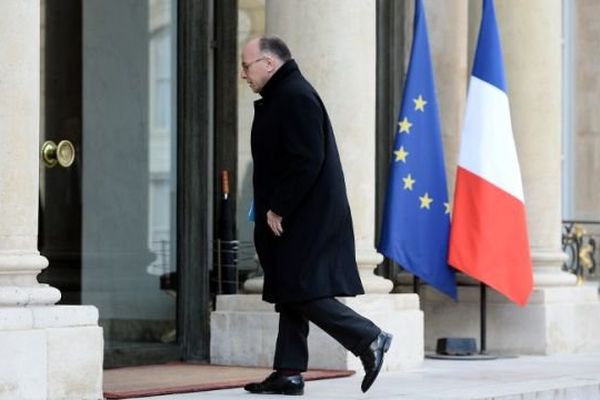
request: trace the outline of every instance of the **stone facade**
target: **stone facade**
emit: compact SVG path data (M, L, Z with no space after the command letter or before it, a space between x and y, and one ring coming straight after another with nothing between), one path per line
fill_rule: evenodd
M560 239L561 218L599 219L598 196L594 180L598 173L599 138L596 121L598 37L594 21L600 10L595 1L562 2L558 0L506 1L496 3L504 53L514 131L523 176L534 270L535 288L528 305L520 309L491 291L488 303L488 350L501 352L543 354L600 350L600 341L594 333L600 330L598 293L596 286L575 286L575 277L560 271L564 259ZM40 2L10 1L0 5L0 173L0 360L0 399L101 399L102 391L103 332L98 326L98 310L92 306L54 306L61 296L57 289L38 283L36 277L48 262L37 250L39 172L40 62ZM386 362L386 369L403 369L418 366L426 348L432 349L438 336L479 336L479 289L468 285L460 289L457 304L425 287L419 298L412 294L385 294L392 285L371 272L382 257L374 250L375 82L376 3L368 0L336 1L244 0L240 2L240 24L246 37L267 32L283 36L290 44L302 70L321 93L330 112L343 159L357 236L357 256L369 295L344 301L397 336ZM432 53L435 64L449 185L453 185L470 63L479 26L480 3L463 0L449 4L426 0ZM257 296L219 298L212 319L212 362L270 366L278 315ZM358 362L316 327L311 335L311 367L360 369ZM250 180L248 136L251 111L239 114L239 220L246 220ZM251 109L252 94L240 85L240 107ZM412 21L412 5L406 1L406 18ZM249 241L250 223L239 224ZM412 23L406 23L406 41L410 41ZM564 170L566 185L560 178Z

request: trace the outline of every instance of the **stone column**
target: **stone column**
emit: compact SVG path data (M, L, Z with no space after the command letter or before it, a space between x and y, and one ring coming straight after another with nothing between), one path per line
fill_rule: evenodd
M467 49L468 41L468 0L455 0L451 2L440 2L436 0L426 0L425 5L429 31L430 49L434 67L443 141L445 153L446 173L450 201L452 201L460 143L461 132L467 93L466 89L469 77ZM414 12L411 7L410 17L411 21L406 25L412 30L412 20ZM453 21L449 25L447 21Z
M0 159L0 306L50 305L60 300L60 293L57 289L38 283L36 277L48 264L48 260L38 254L37 245L39 171L38 167L39 151L39 119L40 61L39 4L24 2L9 2L1 6L0 20L0 68Z
M388 293L392 287L391 282L374 275L373 270L384 258L374 249L375 205L375 149L376 3L370 0L352 0L341 3L334 0L275 1L267 0L266 5L266 34L279 36L287 42L303 73L321 95L326 106L335 132L344 170L349 199L353 215L359 269L366 293Z
M0 3L0 124L0 361L0 397L14 399L97 399L102 397L102 365L103 347L102 330L97 326L98 314L94 307L74 306L53 306L60 298L60 292L55 288L37 283L36 277L49 263L37 250L39 167L40 65L40 1L10 1Z
M561 148L562 100L562 2L558 0L532 0L516 5L512 2L496 2L497 16L501 34L513 128L522 174L534 271L535 287L573 285L576 280L575 276L560 270L565 257L561 249Z

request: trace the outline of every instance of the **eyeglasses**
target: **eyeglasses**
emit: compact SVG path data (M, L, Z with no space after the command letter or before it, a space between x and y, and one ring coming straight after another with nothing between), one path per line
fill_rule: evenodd
M244 63L243 62L241 66L244 71L248 71L249 68L254 64L260 61L267 59L266 55L262 57L258 58L246 64Z

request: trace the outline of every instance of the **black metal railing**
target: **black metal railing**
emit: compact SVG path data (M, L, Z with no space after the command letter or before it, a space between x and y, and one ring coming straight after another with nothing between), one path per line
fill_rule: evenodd
M600 249L597 244L600 239L600 221L568 220L564 220L562 227L562 247L568 258L563 265L563 270L567 271L576 275L579 283L585 280L600 280L600 272L598 266L600 258Z
M239 240L228 241L217 239L213 243L213 269L211 275L211 291L214 294L234 294L239 292L242 283L249 273L256 273L259 268L256 258L254 244L250 241L237 241Z
M228 241L217 239L210 244L213 257L212 267L209 273L211 302L217 294L234 294L239 293L243 282L250 277L262 275L262 270L258 262L253 241L242 241L234 240ZM159 276L161 290L169 291L171 295L177 292L178 280L177 271L171 268L170 242L166 240L157 240L152 243L151 250L155 257L150 269L149 273Z

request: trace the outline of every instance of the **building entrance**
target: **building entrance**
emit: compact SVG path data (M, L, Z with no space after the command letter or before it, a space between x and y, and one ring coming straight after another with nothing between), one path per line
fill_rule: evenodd
M51 263L38 279L62 290L62 304L89 304L97 307L105 341L105 367L180 359L177 326L177 186L177 1L100 0L72 1L43 1L42 14L42 89L41 125L42 161L40 175L40 213L39 248Z

